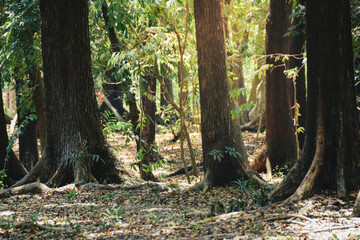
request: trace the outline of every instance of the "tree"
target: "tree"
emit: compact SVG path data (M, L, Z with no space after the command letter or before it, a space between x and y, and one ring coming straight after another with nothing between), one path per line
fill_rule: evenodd
M15 183L15 181L20 179L25 176L27 172L23 165L20 162L12 150L8 148L9 141L8 136L6 129L5 115L4 112L2 94L2 89L0 85L0 144L0 184L10 185ZM1 76L0 78L0 84L1 82Z
M327 189L336 190L340 196L345 196L349 191L358 190L360 182L360 177L358 173L360 169L360 137L359 126L356 111L352 51L352 43L350 27L350 9L348 0L334 0L330 1L320 0L318 1L307 1L306 10L308 73L308 82L306 124L306 134L304 148L301 158L291 171L287 179L275 189L270 198L274 201L288 197L287 202L299 200L310 196L318 191Z
M223 18L221 9L221 0L194 0L194 6L198 59L198 70L200 91L201 117L201 126L203 153L203 160L205 175L203 181L199 183L199 187L206 187L210 186L223 185L240 178L245 177L252 179L258 184L263 186L266 184L259 175L253 171L246 161L247 156L242 139L240 129L236 129L231 120L230 112L229 87L227 82L226 65L226 56Z
M298 124L301 128L305 126L305 120L306 98L306 88L305 73L305 69L303 61L303 56L305 41L305 9L304 5L300 4L294 3L294 12L292 17L291 38L290 46L290 50L289 69L297 69L297 75L295 79L296 101L299 105L299 120ZM304 141L304 133L298 134L298 139L299 149L302 149Z
M123 106L123 89L122 84L116 81L116 71L115 67L114 67L107 70L106 75L106 82L102 84L105 96L109 101L112 106L116 109L121 116L124 116L125 112L126 112ZM104 20L110 43L110 47L111 53L119 53L121 50L120 44L116 35L114 27L114 23L111 22L108 13L107 1L102 1L101 7L102 15ZM101 106L100 111L103 112L109 108L104 102Z
M290 80L286 79L284 72L286 63L280 60L279 54L289 54L290 42L289 37L283 37L287 33L290 26L289 17L292 9L287 0L270 0L270 5L268 14L266 20L266 35L265 46L267 58L266 59L266 64L270 64L274 66L266 71L266 140L268 148L268 155L272 168L277 166L280 168L286 165L292 165L296 159L296 146L291 107L292 107L292 84Z
M32 182L38 180L51 184L62 185L73 181L79 183L92 181L120 183L125 181L127 173L118 162L103 134L98 114L91 69L88 23L88 6L86 0L73 1L69 0L61 1L49 1L41 0L40 9L42 24L42 44L43 68L45 87L46 113L46 127L47 133L44 153L34 168L22 179L16 185Z
M146 84L145 82L146 92L143 97L142 101L143 105L144 120L140 125L142 129L140 131L142 132L141 137L142 141L140 142L141 146L142 156L144 156L140 160L139 168L142 179L147 180L151 180L155 181L156 179L151 171L150 164L157 159L156 154L154 151L155 135L155 124L156 102L155 103L156 95L156 79L155 74L151 74L151 69L147 69L148 73L145 77ZM141 124L144 122L145 125Z

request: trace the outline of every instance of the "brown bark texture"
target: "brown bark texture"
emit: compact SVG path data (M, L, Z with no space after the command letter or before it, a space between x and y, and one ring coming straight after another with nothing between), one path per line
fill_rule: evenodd
M303 57L304 50L303 48L305 44L305 25L301 21L300 16L296 15L292 21L292 25L298 26L294 30L297 32L291 36L290 49L290 54L293 55L289 60L289 68L291 69L297 67L297 69L300 69L296 78L296 90L297 102L300 106L299 113L300 113L299 122L299 127L305 127L306 98L306 93L305 70L305 66L303 66ZM304 142L305 135L304 133L299 133L298 137L299 139L299 146L301 150ZM295 11L298 9L295 5Z
M25 176L27 172L23 165L20 162L13 151L11 150L9 153L8 160L6 160L7 154L7 149L9 142L8 135L6 129L6 124L3 103L1 87L0 85L0 170L4 169L7 175L7 176L4 180L4 184L7 185L13 184L15 181L20 179L24 176Z
M29 91L35 86L35 79L30 78L30 84L26 87L24 79L16 79L16 85L17 99L16 97L18 120L17 122L19 130L21 126L22 132L19 136L19 159L28 172L32 169L37 162L39 158L37 142L37 121L35 120L25 123L26 119L32 114L29 105L32 106L33 102L31 98L21 101L21 98L26 98L22 96L22 91L26 91L25 88Z
M146 81L146 93L143 99L143 109L146 121L145 120L146 125L142 128L142 147L144 150L143 157L139 165L141 178L145 180L152 180L152 181L156 180L149 167L152 162L156 161L157 157L153 149L153 145L155 142L155 122L156 104L155 100L156 96L156 78L154 74L150 75L150 74L145 77Z
M117 111L123 118L126 112L123 106L123 84L118 83L114 74L115 70L116 69L112 68L106 71L106 81L102 84L105 95L111 104ZM121 50L120 46L114 27L109 18L108 14L108 10L107 1L102 1L102 15L104 20L110 43L110 49L112 53L119 53ZM109 110L109 107L104 103L100 106L100 111L103 112L106 110Z
M226 72L226 55L224 33L224 27L221 9L221 0L195 0L194 5L198 59L198 70L200 91L201 117L201 126L203 153L203 160L205 175L203 184L209 186L223 185L243 177L252 178L257 183L261 185L265 185L262 179L256 172L252 171L246 160L247 156L243 143L237 145L238 139L242 140L240 128L236 133L232 123L230 113L229 89ZM233 149L237 152L236 157L229 153L228 149ZM216 152L221 153L220 158L215 158Z
M120 183L124 181L127 173L118 162L103 134L98 113L91 70L90 47L88 19L88 6L86 0L73 1L69 0L61 1L48 1L42 0L40 4L40 8L42 24L42 46L46 109L46 127L47 133L44 154L40 160L30 173L15 185L19 185L38 180L59 186L73 181L80 183L92 181L97 182L105 181L109 183Z
M352 44L350 28L350 11L349 2L344 0L337 0L329 1L322 0L307 2L307 45L308 67L308 105L305 144L304 149L313 149L312 143L315 143L315 152L313 157L309 154L303 153L305 163L312 161L309 169L301 182L292 181L299 186L293 195L286 200L287 202L296 201L310 196L318 191L328 189L337 191L340 196L344 196L351 191L359 190L360 180L359 172L360 168L360 132L356 111L352 53ZM311 123L309 115L314 119ZM318 88L318 92L313 90Z
M268 56L266 59L266 64L273 64L272 68L266 71L266 139L268 146L268 153L272 169L277 166L280 168L286 165L290 166L296 161L296 145L292 111L292 98L293 92L291 80L286 78L284 73L285 67L282 61L275 61L276 54L289 54L290 45L290 41L289 37L283 37L287 33L290 25L289 17L292 9L287 0L270 0L270 5L268 14L266 20L266 36L265 45L266 55L270 55L275 54L275 56Z

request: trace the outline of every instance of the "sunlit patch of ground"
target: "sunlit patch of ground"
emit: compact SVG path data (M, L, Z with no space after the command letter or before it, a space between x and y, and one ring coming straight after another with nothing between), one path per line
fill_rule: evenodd
M70 190L64 193L54 192L45 194L29 195L21 195L0 199L0 239L7 239L358 239L360 235L360 218L349 218L355 199L355 194L339 200L332 192L326 192L295 204L285 206L275 205L260 206L265 200L261 190L254 188L248 181L240 181L230 186L213 188L206 192L189 192L181 193L177 191L160 192L147 188L131 190L116 190L112 191L98 190ZM162 181L186 183L185 175L168 178L160 178L161 174L169 174L182 167L179 142L172 143L172 133L157 134L156 138L159 146L164 149L159 153L169 161L153 173ZM136 149L134 141L126 144L126 138L119 133L109 137L109 141L117 151L117 155L131 173L139 177L138 171L132 167L135 162ZM250 155L254 154L263 141L263 134L256 143L256 134L244 133L244 141ZM196 152L196 162L201 163L201 138L199 133L191 133L192 144ZM185 151L187 162L190 155Z

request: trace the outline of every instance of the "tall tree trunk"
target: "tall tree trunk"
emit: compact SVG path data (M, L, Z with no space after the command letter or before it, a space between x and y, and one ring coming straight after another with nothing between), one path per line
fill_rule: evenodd
M231 59L228 62L230 81L231 90L233 90L245 88L245 83L243 69L243 57L241 52L238 56L234 56L233 53L228 51L226 56ZM236 99L231 99L231 109L233 110L238 107L242 105L247 103L245 91L244 94L240 94ZM226 15L224 18L224 28L226 39L230 38L229 37L229 27L234 31L237 36L238 34L238 30L236 26L232 27L228 21L228 17ZM249 121L249 112L245 109L239 117L240 124L244 124ZM249 30L245 29L243 37L246 43L248 39L248 31ZM230 6L232 0L225 0L225 4ZM240 44L239 38L236 42L239 48Z
M296 15L293 20L292 25L297 26L295 30L297 32L291 37L290 50L290 54L295 56L289 58L289 69L295 68L299 69L298 75L296 78L296 95L297 99L296 100L300 107L299 112L300 115L298 125L305 128L306 97L306 93L305 70L305 66L303 66L303 54L304 50L303 47L305 44L305 27L302 23L303 19ZM299 144L299 148L302 149L304 141L305 135L304 133L299 133L298 138ZM299 8L295 5L295 12Z
M8 155L7 149L9 142L8 135L6 129L5 115L4 112L2 94L2 88L0 85L0 171L5 170L7 177L3 179L5 185L9 185L14 184L15 181L20 179L25 176L27 172L23 165L20 162L13 151L11 149ZM1 75L0 77L0 84L1 82Z
M43 156L30 173L15 185L19 185L38 180L52 184L61 185L71 182L83 183L88 181L119 183L126 181L127 173L117 160L103 134L98 114L91 69L90 47L88 19L88 6L86 0L70 1L72 0L56 1L40 0L40 7L42 26L42 47L46 105L46 122L47 132L45 148Z
M285 67L283 61L274 61L277 54L288 54L290 45L289 38L284 36L287 32L290 25L289 17L292 9L287 0L270 0L270 5L269 12L266 19L266 38L265 45L267 58L266 63L275 66L266 72L266 139L268 147L268 154L272 169L277 166L280 168L286 165L291 166L296 160L296 144L292 113L291 109L292 105L292 83L284 74ZM268 56L274 54L275 56Z
M171 79L165 76L169 75L167 73L168 70L165 65L162 64L160 67L161 67L162 75L163 81L164 79L165 86L171 98L172 100L173 98L173 88ZM167 99L166 98L164 91L163 90L161 91L160 106L165 109L168 105L169 104Z
M321 0L317 1L308 1L306 10L307 34L308 78L308 95L306 133L304 149L313 149L312 143L315 143L315 152L311 158L311 154L303 154L306 163L311 162L311 165L305 176L298 181L291 181L292 191L294 186L298 186L295 192L286 200L287 202L296 201L310 196L318 191L327 189L336 190L339 195L343 196L353 190L358 190L360 183L360 177L358 173L360 169L360 131L356 111L352 53L352 44L350 26L350 12L349 1L343 0L334 0L330 1ZM290 185L278 189L272 199L279 199L283 191L288 191ZM314 122L309 122L309 114L313 118ZM312 88L320 90L313 92Z
M16 83L17 101L18 127L22 126L23 131L19 136L19 160L29 172L38 161L39 158L37 142L37 124L36 120L32 121L26 120L30 116L33 105L32 98L27 98L26 96L22 96L23 92L29 92L35 86L35 82L29 81L29 85L27 87L23 79L17 79Z
M118 83L114 74L114 69L112 68L107 70L106 75L106 81L102 84L105 95L113 107L117 110L119 114L123 117L126 112L123 106L123 84ZM108 13L107 1L102 1L102 14L110 42L110 49L112 53L118 53L121 51L120 44L116 35L114 27L109 18ZM108 110L109 109L104 102L101 107L100 111Z
M142 128L143 133L141 138L143 139L142 149L144 150L142 160L141 158L139 166L141 178L145 180L152 180L152 181L156 180L150 168L150 164L157 158L153 149L153 145L155 142L155 124L156 102L155 103L156 95L156 78L154 74L150 75L150 73L144 78L147 80L146 87L146 94L143 98L143 110L145 115L146 121L146 125ZM150 71L150 69L147 70Z
M235 130L232 124L230 113L230 102L228 96L229 89L226 72L226 56L223 18L221 10L221 0L195 0L194 5L198 59L198 65L200 92L201 116L201 125L203 152L203 159L205 175L203 181L198 185L203 186L208 186L223 185L242 177L247 177L252 179L261 186L266 184L257 173L253 171L246 161L247 155L243 143L238 146L235 137L241 137L241 131L233 132Z

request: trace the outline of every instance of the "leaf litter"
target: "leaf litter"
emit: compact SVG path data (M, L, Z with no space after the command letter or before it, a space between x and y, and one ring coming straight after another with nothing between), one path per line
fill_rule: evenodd
M89 187L83 188L70 185L62 191L51 191L40 194L23 194L0 199L0 238L7 239L360 239L360 219L350 217L357 193L339 199L333 192L325 192L303 201L285 206L276 204L264 205L266 195L246 181L239 180L229 186L213 188L205 192L195 191L178 191L175 187L165 191L143 184L138 187L101 189ZM181 167L179 143L171 143L172 134L157 134L157 142L163 148L161 154L169 162L155 168L154 174L163 182L177 184L186 183L184 175L165 177ZM119 157L134 176L140 176L134 168L136 147L133 143L126 144L126 137L116 133L109 140L116 150ZM256 140L261 142L264 136L257 140L254 133L244 133L244 139L250 155L255 153ZM201 138L199 133L191 133L197 162L201 163ZM201 174L198 178L192 177L193 182L202 179ZM187 151L187 161L190 157Z

